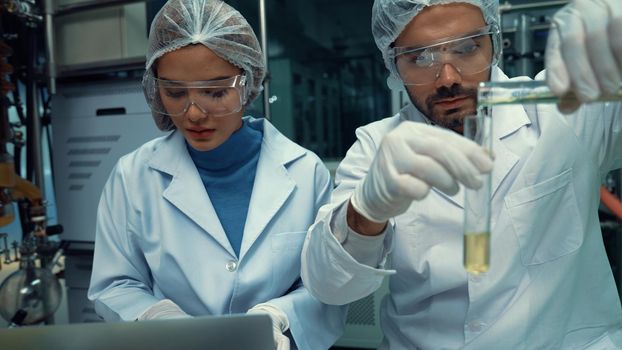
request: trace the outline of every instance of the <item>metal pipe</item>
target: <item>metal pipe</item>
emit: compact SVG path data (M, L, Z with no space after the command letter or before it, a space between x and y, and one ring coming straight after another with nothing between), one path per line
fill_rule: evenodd
M263 56L264 62L266 66L266 70L268 71L268 55L267 34L266 17L265 0L259 0L259 6L260 33ZM269 120L271 119L270 104L269 100L270 98L270 90L269 73L263 83L263 97L264 117Z
M45 36L45 44L47 60L48 91L52 95L56 93L56 64L55 57L54 34L54 27L53 20L54 6L52 0L44 0L45 24L44 32Z
M0 155L4 156L7 152L7 143L10 142L11 136L11 130L9 120L8 108L10 107L9 100L5 95L5 91L0 90ZM12 55L12 49L2 41L1 36L3 34L2 29L2 18L0 18L0 45L2 45L2 51L7 51L0 54L0 63L8 65L8 56ZM4 83L8 84L10 82L7 74L5 74L0 76L0 84ZM17 88L17 84L14 84L15 88L14 93Z
M521 14L516 33L515 40L515 47L518 57L516 61L517 67L517 73L520 75L532 77L534 68L533 45L533 33L531 29L531 23L532 17L526 14Z
M529 4L525 4L513 5L507 2L507 1L499 6L499 13L510 11L514 11L539 8L544 7L562 6L567 4L570 2L567 0L559 0L557 1L544 1L536 3Z
M124 5L139 2L145 2L145 0L91 0L72 4L65 5L57 7L53 14L56 16L62 16L72 14L78 12L89 10L114 6L119 5Z
M41 145L41 123L38 111L38 105L37 82L35 69L37 65L37 47L36 32L34 28L27 27L27 39L30 45L26 84L27 106L27 160L28 158L27 166L28 170L27 179L33 179L34 185L38 187L43 195L44 191L43 173Z

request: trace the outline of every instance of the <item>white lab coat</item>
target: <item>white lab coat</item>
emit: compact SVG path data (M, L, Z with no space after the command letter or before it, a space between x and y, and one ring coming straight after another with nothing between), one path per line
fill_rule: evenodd
M326 306L310 295L300 280L300 254L307 229L312 223L318 208L328 200L332 189L329 172L317 156L287 139L265 120L250 118L250 126L263 131L263 140L238 259L219 221L196 168L187 151L182 134L175 131L166 136L152 140L119 160L105 187L99 204L93 270L88 298L95 301L96 312L107 320L134 320L146 309L162 298L170 299L191 315L219 315L245 312L258 303L268 302L280 308L288 317L291 333L299 349L328 349L342 333L345 322L345 307Z
M424 121L422 115L410 104L396 116L372 123L357 130L358 139L338 168L332 202L321 209L303 247L302 277L309 290L322 301L333 304L343 304L364 297L378 288L384 276L390 275L390 292L381 305L381 324L385 338L381 348L394 350L409 349L582 349L586 347L597 349L614 349L612 336L620 327L622 320L620 301L603 244L598 216L600 180L610 170L622 167L622 108L620 104L592 104L569 116L560 115L555 105L499 106L493 109L495 163L493 173L491 264L489 272L480 276L469 276L463 268L463 191L452 197L433 189L424 200L415 202L388 227L383 247L385 259L375 268L358 264L334 237L335 222L346 220L344 207L356 185L366 174L383 136L405 120ZM492 80L508 80L499 69L495 68Z

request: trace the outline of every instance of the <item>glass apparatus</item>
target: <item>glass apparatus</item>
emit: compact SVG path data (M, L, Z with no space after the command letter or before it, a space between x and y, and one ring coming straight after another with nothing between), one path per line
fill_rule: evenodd
M491 173L478 175L482 185L479 189L465 189L464 214L464 265L466 270L470 273L477 274L482 273L487 271L489 266L490 248L490 223ZM478 113L477 115L464 117L464 136L473 141L489 152L492 152L492 120L491 115L484 113Z
M481 82L478 89L478 111L486 107L491 107L495 105L514 104L556 103L561 100L550 91L544 80L536 81L519 81L497 82ZM622 85L616 94L612 95L601 96L597 101L601 102L622 101ZM569 100L575 100L573 96L563 97Z
M510 82L482 82L478 89L478 107L476 116L465 117L464 136L479 144L492 153L492 110L495 105L520 104L557 103L561 99L550 91L545 81L514 81ZM481 179L483 186L477 190L465 189L464 222L464 265L467 272L474 274L479 274L488 271L490 262L491 175L486 173ZM622 101L622 85L615 95L601 96L597 102L603 102ZM573 96L563 97L569 100L575 100Z
M9 328L25 325L32 325L43 322L48 322L60 304L62 293L61 285L52 270L56 265L63 252L63 248L51 245L47 238L45 207L40 202L29 207L28 215L32 230L23 240L20 249L20 268L8 276L0 285L0 316L10 322ZM20 189L37 189L30 184ZM26 181L18 177L18 182L23 186Z
M54 313L60 304L62 293L61 285L51 270L60 255L54 257L54 263L50 264L48 268L41 268L36 266L36 244L33 236L22 244L22 254L20 262L20 269L14 272L0 284L0 316L6 320L18 324L30 325L39 323L44 321Z

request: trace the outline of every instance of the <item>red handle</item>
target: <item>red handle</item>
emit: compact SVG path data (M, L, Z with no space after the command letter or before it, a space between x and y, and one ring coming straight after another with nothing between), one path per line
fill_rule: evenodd
M605 188L604 186L601 186L600 191L601 202L620 220L622 220L622 202Z

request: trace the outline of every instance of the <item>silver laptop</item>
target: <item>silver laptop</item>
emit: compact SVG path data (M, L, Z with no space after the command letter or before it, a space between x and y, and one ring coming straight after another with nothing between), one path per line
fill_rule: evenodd
M243 315L208 316L184 319L113 323L98 323L40 326L36 326L7 329L0 329L0 348L8 350L110 350L190 350L194 349L209 350L275 350L270 317L266 315Z

